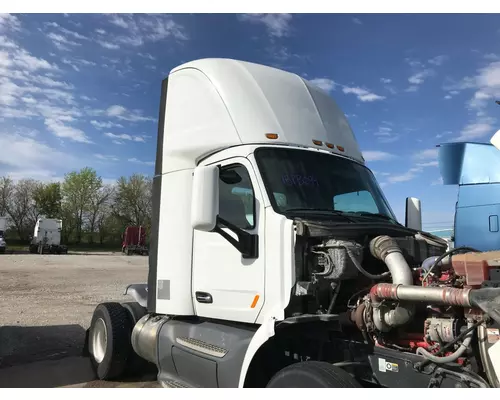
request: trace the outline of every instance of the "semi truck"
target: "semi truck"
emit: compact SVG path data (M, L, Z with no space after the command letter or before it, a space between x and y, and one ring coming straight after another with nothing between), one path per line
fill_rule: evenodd
M68 250L67 246L61 244L62 220L58 219L44 218L38 218L34 228L34 233L30 240L29 251L33 254L67 254Z
M7 243L5 239L5 230L6 232L8 218L4 216L0 216L0 254L5 254L7 249Z
M129 255L133 254L148 255L148 249L146 245L146 229L142 226L127 226L122 236L122 253Z
M455 205L453 239L455 247L468 246L483 251L491 251L500 249L500 229L499 225L500 207L500 153L492 143L472 142L450 142L438 145L438 156L440 172L444 185L457 185L458 189L457 201Z
M123 293L133 301L100 303L95 309L87 333L87 348L98 379L107 380L141 372L146 364L156 367L158 383L169 388L210 387L225 388L270 387L497 387L500 370L500 314L496 308L500 297L500 288L495 287L498 265L493 255L465 248L447 249L447 242L421 230L420 200L407 197L405 224L398 222L372 171L368 168L348 120L331 96L296 74L268 66L231 59L201 59L175 67L162 82L153 193L153 210L147 283L130 284Z

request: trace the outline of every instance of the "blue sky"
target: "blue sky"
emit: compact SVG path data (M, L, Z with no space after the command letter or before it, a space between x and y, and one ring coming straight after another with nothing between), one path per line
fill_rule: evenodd
M193 59L208 57L228 57L276 66L302 75L330 93L347 115L370 167L374 171L398 217L403 220L405 196L421 197L425 223L428 229L452 223L457 188L442 186L437 165L437 143L458 140L487 141L499 127L500 107L494 104L495 96L500 96L500 27L496 15L431 15L239 14L110 15L100 14L1 14L0 22L0 175L9 175L16 179L27 177L45 180L61 179L65 172L91 165L107 182L134 172L152 174L155 151L160 83L172 67Z

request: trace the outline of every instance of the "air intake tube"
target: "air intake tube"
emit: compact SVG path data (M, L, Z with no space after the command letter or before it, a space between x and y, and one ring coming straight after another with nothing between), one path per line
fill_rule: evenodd
M379 236L371 240L370 245L370 252L374 257L383 261L387 266L391 274L393 285L403 285L408 286L413 285L413 277L412 272L403 255L401 250L395 241L390 236ZM372 295L373 321L376 328L381 331L388 331L392 328L398 326L403 325L411 319L414 313L415 305L411 303L401 302L397 304L395 308L391 308L383 304L378 297Z

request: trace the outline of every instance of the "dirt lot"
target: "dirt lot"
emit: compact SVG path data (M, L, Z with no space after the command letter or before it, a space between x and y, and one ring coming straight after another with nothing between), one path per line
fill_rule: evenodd
M81 356L85 333L89 325L94 308L99 302L125 299L123 292L128 283L141 283L147 281L147 257L139 256L124 256L119 253L101 253L84 255L5 255L0 257L0 388L6 384L12 385L9 376L18 376L21 368L29 368L25 365L39 361L49 362ZM78 359L76 363L64 367L84 370L88 367L87 359Z

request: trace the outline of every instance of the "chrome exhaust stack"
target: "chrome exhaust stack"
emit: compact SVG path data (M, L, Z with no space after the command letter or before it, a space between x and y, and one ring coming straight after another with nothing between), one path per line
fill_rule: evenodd
M165 316L156 316L149 314L147 314L140 319L135 325L132 331L131 339L131 343L134 350L140 357L158 366L158 334L163 324L167 322L169 318Z

